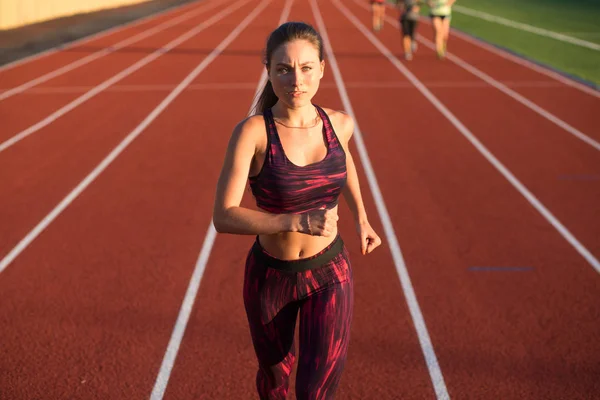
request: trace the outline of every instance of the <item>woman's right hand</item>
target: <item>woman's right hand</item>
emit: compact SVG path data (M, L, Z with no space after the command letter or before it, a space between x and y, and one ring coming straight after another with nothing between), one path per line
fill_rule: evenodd
M307 212L300 215L300 227L299 232L313 236L321 236L328 237L334 235L337 230L337 222L339 219L337 212L338 207L337 206L331 209L321 209Z

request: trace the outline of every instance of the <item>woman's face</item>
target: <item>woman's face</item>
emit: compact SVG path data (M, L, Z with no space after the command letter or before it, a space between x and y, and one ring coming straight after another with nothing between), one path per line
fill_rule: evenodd
M320 81L323 76L324 66L324 61L319 60L319 51L310 41L297 39L286 43L282 45L273 52L269 68L269 78L272 84L274 92L281 101L291 108L298 108L310 104L318 89Z

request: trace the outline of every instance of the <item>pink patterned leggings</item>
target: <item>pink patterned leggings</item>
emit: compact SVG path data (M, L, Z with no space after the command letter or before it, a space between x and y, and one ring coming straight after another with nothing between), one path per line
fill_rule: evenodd
M297 319L299 314L299 350L296 381L296 398L300 400L333 399L346 361L353 307L353 293L352 272L347 251L339 235L334 242L315 256L295 261L285 261L274 258L265 251L257 240L247 256L243 295L253 343L259 365L256 380L259 399L286 399L289 386L289 379L296 356L294 337Z

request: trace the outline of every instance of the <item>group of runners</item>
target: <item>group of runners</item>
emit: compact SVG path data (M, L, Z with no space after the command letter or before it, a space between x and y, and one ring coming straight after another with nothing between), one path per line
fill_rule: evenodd
M431 19L434 32L437 56L441 59L445 58L451 18L452 6L457 0L395 0L396 4L400 14L400 24L403 37L403 42L404 58L412 61L413 55L417 48L417 44L415 36L422 5L426 3L429 7L429 15ZM373 30L377 32L383 29L386 10L386 0L371 0L372 14L372 22Z

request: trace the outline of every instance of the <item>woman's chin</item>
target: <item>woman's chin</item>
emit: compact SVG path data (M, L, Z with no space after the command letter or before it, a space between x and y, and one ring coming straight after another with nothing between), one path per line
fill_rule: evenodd
M311 98L308 94L304 94L299 96L297 95L294 96L288 95L285 96L285 100L284 102L291 108L300 108L311 104Z

